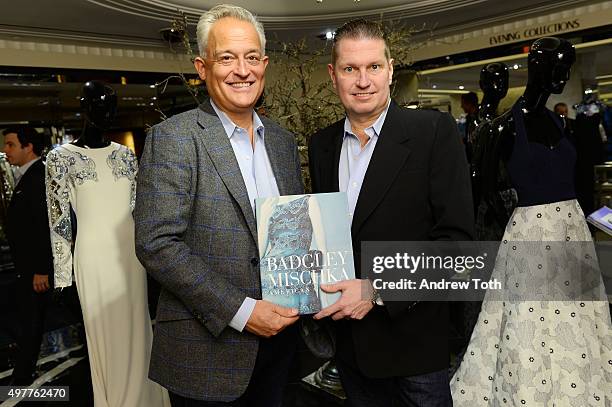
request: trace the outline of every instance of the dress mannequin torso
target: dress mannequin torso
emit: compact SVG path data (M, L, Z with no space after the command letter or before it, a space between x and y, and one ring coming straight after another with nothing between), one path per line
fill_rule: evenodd
M81 102L85 115L84 133L73 143L59 146L47 155L47 168L46 185L54 260L56 287L70 287L74 276L83 313L95 407L125 406L143 406L165 407L170 405L167 391L147 378L152 340L151 320L148 311L146 273L136 256L132 212L135 200L137 164L136 156L126 147L110 141L103 136L115 117L116 97L112 88L98 82L87 82L83 87ZM77 238L72 234L72 211L77 221Z

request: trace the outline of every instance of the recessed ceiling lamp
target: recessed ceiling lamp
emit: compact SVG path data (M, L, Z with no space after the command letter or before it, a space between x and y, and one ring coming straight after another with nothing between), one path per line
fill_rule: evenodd
M331 31L327 31L325 34L325 38L328 40L329 40L333 39L334 35L335 34Z
M461 90L465 89L466 88L462 85L460 85L457 87Z
M182 42L185 34L183 30L167 27L169 28L163 28L159 30L161 36L164 41L172 44L176 44Z

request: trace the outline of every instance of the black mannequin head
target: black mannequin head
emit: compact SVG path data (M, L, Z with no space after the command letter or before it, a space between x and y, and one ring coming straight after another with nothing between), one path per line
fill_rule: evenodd
M102 82L96 81L88 81L82 87L80 101L81 107L83 110L86 122L86 126L92 126L101 131L107 130L111 125L115 118L117 106L117 96L115 90Z
M576 55L574 47L571 43L563 39L552 37L547 37L536 40L532 45L528 57L528 85L548 94L561 94L567 81L569 80L571 67L576 59Z
M491 97L500 100L506 96L508 89L509 71L507 66L503 63L499 62L490 63L481 68L479 85L485 96L486 97Z

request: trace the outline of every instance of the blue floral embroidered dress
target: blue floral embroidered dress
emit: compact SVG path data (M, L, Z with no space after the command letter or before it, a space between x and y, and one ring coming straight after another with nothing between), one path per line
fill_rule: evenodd
M262 279L262 291L275 295L275 303L287 307L298 309L300 314L311 314L320 311L320 303L316 287L310 277L301 282L292 281L288 286L273 287L269 279L264 277L270 273L266 271L267 258L274 258L278 260L292 255L301 257L309 252L311 245L313 233L313 226L309 214L309 196L304 196L283 204L277 204L274 208L269 221L268 236L268 244L264 255L261 261ZM291 271L301 276L302 271L309 272L307 268L302 266L295 270Z

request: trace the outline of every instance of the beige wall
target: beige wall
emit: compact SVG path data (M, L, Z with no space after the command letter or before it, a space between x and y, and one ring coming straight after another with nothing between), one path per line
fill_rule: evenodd
M39 67L128 71L153 72L179 72L190 73L194 71L193 66L186 54L168 52L166 47L156 47L136 46L78 41L52 41L42 38L12 39L5 37L0 37L0 65L31 67Z

